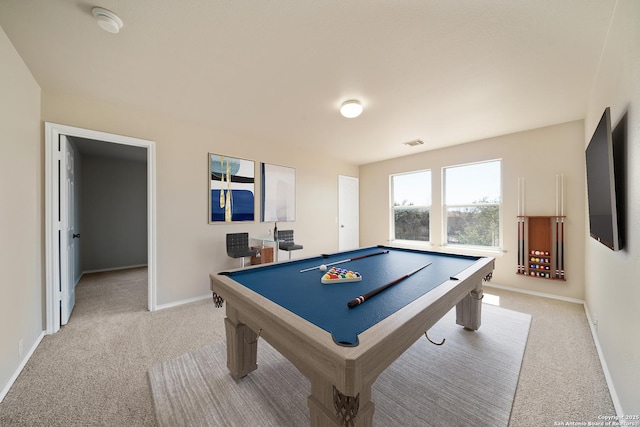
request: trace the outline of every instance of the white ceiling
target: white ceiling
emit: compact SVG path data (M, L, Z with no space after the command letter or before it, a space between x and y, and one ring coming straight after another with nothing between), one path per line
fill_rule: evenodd
M82 0L0 0L0 24L45 92L61 92L190 122L270 143L276 150L298 145L323 153L334 153L358 165L451 145L584 118L589 97L616 0L170 0L103 0L92 3ZM101 30L90 13L94 5L114 11L125 23L117 36ZM345 119L337 113L341 102L351 98L361 99L365 112L357 119ZM411 149L402 143L421 138L426 144Z

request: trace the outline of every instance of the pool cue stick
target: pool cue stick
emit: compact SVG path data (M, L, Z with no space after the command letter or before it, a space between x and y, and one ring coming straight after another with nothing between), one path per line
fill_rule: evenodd
M561 268L560 270L561 278L564 279L564 175L565 174L561 173L560 180L560 212L561 218L560 216L561 238Z
M526 234L525 227L526 223L525 212L525 177L518 178L518 215L520 215L519 231L520 235L519 247L518 248L520 255L520 272L523 274L527 274L527 265L529 265L529 257L527 251L525 251L525 246Z
M524 223L523 218L518 218L518 267L519 273L524 274L525 267L524 264L525 255L524 252Z
M517 196L517 219L518 225L517 223L518 229L517 233L518 235L518 240L517 244L518 246L518 269L517 273L523 273L523 261L521 243L522 238L521 229L521 210L520 212L522 195L521 194L521 178L519 178L517 183L518 187Z
M338 264L357 260L373 256L389 253L389 249L384 251L378 252L370 254L360 256L348 259L346 259L330 263L324 264L324 265L328 267L329 266ZM300 272L304 272L309 271L320 268L320 266L316 266L316 267L307 268L307 269L300 270Z
M526 235L526 231L525 226L526 222L524 217L522 220L522 238L521 242L522 260L522 265L523 271L521 273L526 274L526 263L528 263L528 255L526 249L525 251L526 241L525 237Z
M421 270L432 264L430 262L406 274L405 275L377 288L348 302L347 307L352 308L362 303L372 297L394 285L400 282Z
M558 229L558 218L556 218L556 236L555 234L556 242L556 251L555 255L556 267L556 279L560 278L560 265L559 267L560 262L560 258L558 240L559 240Z
M564 222L562 218L560 223L561 233L561 256L560 271L560 275L563 280L564 278Z
M521 273L522 266L521 249L521 229L520 218L518 218L518 232L517 230L518 236L518 273Z
M526 263L525 259L527 259L527 253L524 249L525 245L525 238L524 240L525 232L525 228L524 230L525 221L523 217L522 219L522 226L521 224L522 230L522 239L520 243L521 243L522 247L521 252L522 250L522 274L526 273L525 263Z

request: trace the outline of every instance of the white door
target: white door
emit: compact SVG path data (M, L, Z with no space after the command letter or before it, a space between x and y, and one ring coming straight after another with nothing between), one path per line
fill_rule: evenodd
M60 160L59 164L60 172L60 198L59 202L60 212L60 279L61 325L67 324L75 303L74 257L76 240L74 210L75 203L74 178L74 151L65 135L60 135Z
M354 249L359 247L359 181L357 178L339 175L339 205L338 203L339 214L338 222L339 226L339 251Z

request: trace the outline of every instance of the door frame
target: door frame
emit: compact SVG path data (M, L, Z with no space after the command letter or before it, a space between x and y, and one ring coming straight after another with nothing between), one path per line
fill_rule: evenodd
M45 282L46 298L45 302L46 318L46 334L52 334L60 330L60 307L59 303L61 296L59 289L60 278L59 267L66 257L66 251L59 251L57 235L60 225L57 215L60 192L58 185L58 171L57 162L61 160L64 171L66 159L61 158L57 149L58 140L60 135L90 139L106 142L146 148L147 156L147 218L148 296L148 311L156 310L156 176L155 142L147 140L53 123L45 122ZM65 203L66 199L59 202Z

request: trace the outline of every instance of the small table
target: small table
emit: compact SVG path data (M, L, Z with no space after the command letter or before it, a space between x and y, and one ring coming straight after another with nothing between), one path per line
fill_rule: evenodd
M261 248L264 248L266 243L267 244L273 245L275 256L275 262L278 262L279 242L279 241L274 240L272 236L268 236L264 237L251 237L249 238L260 242Z
M456 309L456 323L472 330L479 329L481 320L482 280L491 276L494 266L494 258L465 256L378 246L340 253L232 270L210 275L211 290L226 299L227 365L233 378L238 380L257 368L256 360L259 337L265 339L311 381L311 394L308 399L312 426L371 426L375 406L371 399L371 387L379 375L455 305ZM341 284L323 285L320 280L323 274L317 269L301 272L312 267L361 256L370 256L336 265L362 274L362 281ZM426 263L430 265L354 308L347 308L347 301L400 277Z
M251 265L255 265L269 263L274 262L274 248L270 247L256 247L252 246L251 249L254 249L258 251L257 255L251 257Z

